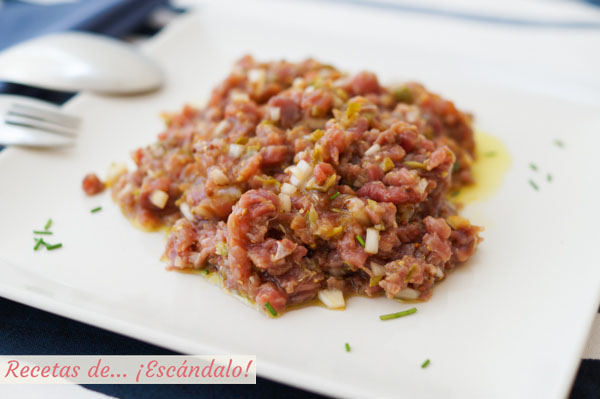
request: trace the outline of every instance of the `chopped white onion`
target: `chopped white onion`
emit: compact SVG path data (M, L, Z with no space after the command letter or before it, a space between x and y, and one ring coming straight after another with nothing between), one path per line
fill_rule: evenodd
M338 176L334 173L328 177L324 183L320 185L316 184L316 180L314 176L313 176L306 182L306 186L305 186L307 190L315 190L323 192L326 192L335 182Z
M305 84L304 78L298 77L293 80L292 85L295 88L303 88Z
M287 167L285 170L285 172L289 172L292 176L297 175L299 174L299 170L298 172L296 165L294 165Z
M293 186L299 187L304 184L311 175L313 171L313 167L310 164L303 160L300 160L297 165L291 166L286 170L291 173L290 181Z
M399 299L408 299L412 300L420 298L419 297L419 293L417 290L410 288L405 288L397 293L395 297Z
M226 130L230 128L230 123L226 120L221 120L216 126L214 130L214 134L215 136L219 136L225 133Z
M221 195L226 195L237 198L241 197L241 190L239 187L235 186L228 186L218 190L218 194Z
M355 197L350 199L346 202L346 207L350 212L353 218L360 222L360 223L364 225L368 225L371 223L367 211L366 213L364 202L360 199Z
M165 149L159 142L155 142L149 146L150 151L154 157L158 157L156 158L163 156L165 153Z
M214 218L213 210L211 209L209 205L205 203L200 204L194 208L194 213L200 217L206 219L210 219Z
M117 196L117 198L121 201L132 193L134 192L135 188L132 184L128 182L118 193Z
M113 185L120 176L128 172L127 166L123 163L113 163L108 167L107 175L105 180L105 184L109 187Z
M304 179L308 178L310 174L312 174L313 169L312 166L305 161L304 160L300 160L297 165L297 169L302 175Z
M239 157L244 153L245 149L246 148L242 145L238 144L230 144L229 147L229 155L234 158L238 158Z
M427 179L423 178L419 179L418 188L419 193L424 193L428 185L428 183Z
M310 93L314 91L315 89L316 88L312 85L308 86L305 90L305 93Z
M437 267L436 276L436 277L440 279L444 277L444 273L440 267Z
M318 297L321 302L330 309L343 308L345 307L345 302L343 294L341 290L337 289L326 289L318 292Z
M232 102L247 102L249 101L249 97L247 93L241 92L234 92L232 93L231 94L231 98Z
M292 185L297 186L297 187L301 185L303 183L294 175L293 174L290 178L290 181Z
M364 155L368 155L366 156L372 155L378 152L381 148L379 144L373 144L370 148L365 151Z
M165 206L168 200L169 196L166 192L157 189L152 192L149 199L152 204L161 209L163 209Z
M381 276L385 275L386 271L384 266L379 264L375 262L371 262L371 270L375 276Z
M156 178L163 174L165 172L161 171L157 170L157 171L150 169L147 172L148 176L152 178Z
M281 109L278 107L270 107L269 110L269 117L271 121L277 122L280 118Z
M337 79L332 83L333 87L342 88L348 86L350 83L350 78L348 77L343 77L338 79Z
M285 194L291 195L295 193L297 189L296 186L293 185L288 183L283 183L280 191Z
M184 217L189 221L193 222L194 220L194 216L188 204L184 202L182 202L179 207L180 210Z
M378 252L379 242L380 237L379 236L379 232L377 229L373 228L368 228L367 231L365 243L365 252L372 254L376 254Z
M201 254L197 252L192 252L188 257L188 262L195 266L199 266L198 264L201 259L202 259Z
M412 123L416 122L419 118L420 114L419 109L420 108L414 107L410 109L409 110L404 116L405 117L407 122Z
M263 69L253 69L248 72L248 79L251 83L255 83L264 82L266 79L266 71Z
M317 187L316 181L313 175L306 183L306 188L309 189L313 189L316 185Z
M225 185L229 183L229 179L225 173L219 168L215 167L210 170L208 175L210 180L212 180L215 184L220 185Z
M291 210L291 200L290 195L289 195L285 193L281 193L278 195L280 200L282 210L285 212L290 212Z
M183 260L180 256L176 256L176 257L174 261L174 266L178 268L183 268L184 265Z
M290 249L289 245L287 248L283 245L281 241L277 241L277 249L275 255L271 256L272 261L276 262L284 258L289 255L294 251L297 246L297 244L293 244Z

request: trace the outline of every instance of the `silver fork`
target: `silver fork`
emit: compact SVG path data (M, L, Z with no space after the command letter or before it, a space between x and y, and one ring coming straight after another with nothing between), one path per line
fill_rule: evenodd
M37 147L49 147L68 146L74 144L80 122L80 118L66 113L57 106L47 102L22 96L8 95L0 95L0 145L13 145Z

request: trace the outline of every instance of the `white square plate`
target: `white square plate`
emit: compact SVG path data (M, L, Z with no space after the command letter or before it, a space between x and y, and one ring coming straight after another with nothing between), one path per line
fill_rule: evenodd
M597 188L600 177L596 153L600 143L600 108L488 83L480 65L448 57L440 68L440 54L396 43L386 19L360 14L363 30L352 30L355 20L332 27L322 23L327 14L306 19L296 7L294 23L286 27L282 14L290 10L274 6L271 14L246 19L244 10L203 12L181 18L145 48L161 63L167 73L167 85L158 93L134 97L78 96L65 107L85 120L76 148L60 151L36 151L13 148L0 152L0 295L185 353L256 354L260 376L334 396L370 398L397 397L498 397L555 397L567 395L599 299L600 269L597 260ZM153 141L161 128L158 113L208 96L210 88L226 75L233 61L247 51L261 59L286 58L296 60L309 55L352 71L363 67L377 72L384 83L404 78L418 79L475 114L477 127L500 138L510 151L513 163L498 191L489 199L469 205L463 213L486 228L485 240L471 261L454 272L436 289L430 302L419 304L416 316L381 323L378 315L412 307L385 299L350 298L346 311L329 311L318 306L291 312L271 320L198 276L165 271L160 259L165 243L164 235L144 233L132 227L106 194L88 199L80 189L81 178L89 171L104 172L111 161L127 160L130 151ZM33 251L32 230L42 227L50 216L55 220L51 240L65 245L58 251ZM535 178L541 188L535 192L527 181ZM558 137L567 144L561 149L552 143ZM427 357L432 363L426 370L419 367ZM553 183L545 182L545 172L553 173ZM530 161L539 165L539 172L529 170ZM91 214L89 210L101 204L103 211ZM353 352L345 353L344 342L351 344Z

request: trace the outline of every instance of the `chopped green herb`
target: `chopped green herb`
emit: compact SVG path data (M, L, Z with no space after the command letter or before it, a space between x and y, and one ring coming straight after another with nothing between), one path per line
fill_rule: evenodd
M324 134L323 130L319 129L316 129L309 137L311 141L317 142Z
M346 352L350 352L351 350L349 343L346 342L345 344L345 348Z
M311 207L308 213L308 219L311 224L315 224L318 219L318 213L315 208L315 207L311 205Z
M555 139L554 142L555 145L560 148L564 148L565 146L564 142L558 139Z
M57 249L62 247L62 243L55 244L51 245L47 243L44 243L44 246L45 244L47 250L52 250Z
M455 173L458 171L460 166L458 162L455 162L452 169L452 172Z
M426 167L425 163L421 162L413 161L405 161L404 164L405 165L412 168L416 168L425 169Z
M403 311L395 313L383 315L379 316L380 320L384 320L382 321L394 319L406 316L413 314L417 312L417 308L410 308L410 309Z
M34 245L34 250L37 251L41 245L45 244L42 238L38 238L40 239L35 239L36 243L35 247Z
M460 194L460 190L458 190L454 191L451 195L453 197L455 197L459 195Z
M538 170L538 168L536 164L532 163L530 163L529 166L531 170L536 171Z
M268 301L264 304L264 306L269 312L272 316L277 316L277 312Z
M483 154L487 157L493 157L497 155L497 152L495 151L490 151Z
M547 175L547 180L548 182L552 182L553 178L553 177L549 172Z
M538 186L533 180L529 179L529 184L537 191L539 191L539 187Z
M358 102L349 102L346 111L346 117L349 119L353 119L359 112L361 108L361 104Z
M430 364L430 359L426 359L421 366L421 368L425 368L429 366L428 365Z
M94 213L95 213L103 209L102 208L101 206L98 207L94 208L89 212Z
M393 169L395 166L394 162L388 157L386 157L380 165L384 172L387 172Z
M411 266L405 278L404 277L404 282L407 283L410 279L411 278L413 273L418 269L418 266L415 264Z
M52 223L53 222L51 218L50 217L44 227L44 230L47 230L51 227Z
M369 287L374 287L378 286L379 283L383 277L384 276L372 276L371 278L370 276Z
M331 196L330 199L333 200L339 196L340 194L340 192L337 192Z
M220 242L215 245L215 253L220 256L227 257L229 252L227 243L223 241L224 242Z
M32 232L35 234L42 235L52 235L53 233L49 231L40 231L36 230Z
M356 239L360 244L363 247L365 247L365 242L363 238L359 235L356 235Z
M263 175L255 175L254 178L263 184L268 185L276 185L279 189L281 185L281 183L279 181L272 177L268 177Z
M393 91L393 94L396 100L396 101L406 103L412 103L413 101L413 96L411 90L407 86L403 86Z

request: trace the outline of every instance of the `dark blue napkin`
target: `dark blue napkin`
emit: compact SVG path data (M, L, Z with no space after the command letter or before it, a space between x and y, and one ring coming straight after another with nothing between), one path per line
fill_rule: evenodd
M78 30L94 32L116 37L124 35L140 28L144 23L150 13L159 6L168 4L168 0L80 0L74 3L64 3L52 5L40 5L11 0L5 0L0 7L0 51L12 45L28 39L50 33L69 30ZM0 93L7 93L25 95L61 103L71 97L73 93L46 90L0 81Z
M2 298L0 298L0 355L173 355L175 352L65 318ZM199 398L248 398L265 399L269 398L304 399L316 399L324 397L280 384L258 377L255 385L83 385L87 388L119 398L126 399ZM260 364L260 355L256 359Z
M143 23L150 12L160 5L166 5L169 0L82 0L72 3L64 3L46 6L11 0L5 0L0 8L0 51L5 48L15 43L44 34L67 30L81 30L95 32L116 37L129 33Z

